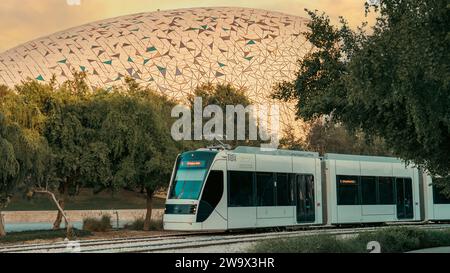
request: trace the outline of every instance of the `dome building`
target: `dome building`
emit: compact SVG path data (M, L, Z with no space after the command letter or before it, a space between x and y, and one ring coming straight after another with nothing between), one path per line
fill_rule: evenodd
M298 67L297 60L303 57L311 48L303 35L308 21L304 18L276 12L244 8L220 8L198 8L151 12L119 17L92 23L62 31L21 45L0 54L0 84L12 86L30 78L47 83L54 74L59 84L71 78L74 71L84 71L87 75L87 81L93 87L110 87L123 84L126 76L132 77L139 83L164 93L173 98L181 100L198 86L204 83L230 83L237 87L246 89L250 98L256 103L266 103L274 84L286 80L292 80ZM284 105L281 112L289 112L288 106ZM282 123L287 118L282 116Z

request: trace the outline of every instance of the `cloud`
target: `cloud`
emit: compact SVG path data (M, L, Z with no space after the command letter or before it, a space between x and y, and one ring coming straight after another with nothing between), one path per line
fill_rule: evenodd
M336 22L339 15L346 17L351 25L355 26L366 20L363 7L364 0L262 0L167 0L163 1L157 0L81 0L81 6L69 6L65 0L1 0L0 5L0 52L39 37L51 34L55 32L94 21L133 13L182 8L214 6L229 6L259 8L269 10L278 11L300 16L307 16L303 8L323 10Z

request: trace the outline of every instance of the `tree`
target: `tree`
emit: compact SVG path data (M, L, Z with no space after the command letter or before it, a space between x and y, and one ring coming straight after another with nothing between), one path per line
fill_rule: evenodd
M335 153L361 155L386 156L392 156L392 153L387 149L386 149L384 141L378 137L374 138L369 142L362 131L353 132L348 131L345 127L340 124L336 124L327 119L319 118L304 125L304 131L307 132L304 139L295 134L292 129L288 128L280 142L281 147L289 149L313 151L317 152L321 155L328 153Z
M1 163L2 185L0 192L2 196L1 207L4 208L8 203L15 190L20 187L26 189L38 184L44 183L51 174L51 168L47 165L51 160L51 155L46 140L39 133L40 115L34 110L37 110L22 97L7 89L0 98L0 125L1 129L0 135L2 155Z
M46 171L47 177L44 184L36 180L30 187L34 193L46 194L53 201L57 200L56 206L59 210L53 226L54 229L59 229L63 218L66 220L66 227L70 226L64 212L65 202L69 194L73 195L77 193L83 181L80 179L80 159L86 145L85 132L81 120L81 102L88 99L88 88L84 81L85 75L82 73L75 73L74 79L67 81L60 87L56 87L53 83L47 84L41 84L35 81L30 81L16 87L18 93L23 99L27 109L31 109L40 116L39 125L36 129L48 145L48 151L51 155L51 160L47 161Z
M133 81L128 80L128 89L116 88L110 92L102 89L88 91L83 74L76 74L74 80L68 81L58 88L51 84L45 85L30 81L16 87L17 94L10 92L3 111L16 122L24 133L22 138L12 141L12 145L19 148L14 151L20 166L18 176L23 177L31 196L35 193L48 195L56 204L58 214L54 224L54 229L58 229L64 218L69 232L70 224L64 211L66 196L77 194L81 187L92 187L96 193L104 189L117 190L123 188L135 190L143 190L147 199L147 219L145 227L149 228L152 210L152 202L155 192L166 187L169 181L173 163L181 145L170 138L170 110L175 103L150 90L142 89ZM59 197L54 193L59 191Z
M149 230L152 212L154 195L159 190L164 189L168 186L174 162L180 146L172 140L170 134L171 119L170 114L171 108L175 103L151 90L141 88L133 81L127 78L127 89L117 88L108 92L98 91L84 109L84 120L88 122L87 128L95 128L99 130L89 130L96 142L90 144L82 160L83 164L87 162L94 162L88 167L82 167L82 175L90 177L90 181L96 181L93 186L97 187L99 191L107 188L114 191L123 188L130 190L143 192L147 201L147 211L143 230Z
M3 103L2 110L9 119L20 127L23 133L21 138L16 139L15 148L20 167L19 179L28 190L28 196L38 193L46 194L53 201L57 199L58 214L54 224L54 229L59 229L63 217L67 218L63 212L65 199L69 190L79 186L79 182L77 172L80 167L78 163L81 156L84 137L82 128L78 127L81 110L78 101L87 98L87 86L83 81L84 75L76 72L74 80L68 81L59 87L55 86L52 81L48 84L41 84L34 80L29 81L17 86L15 92L6 92L2 99ZM54 192L59 192L60 196L55 196Z
M195 89L193 94L188 96L188 100L190 105L191 111L194 111L194 101L195 97L202 97L202 108L204 109L209 105L217 105L222 109L224 117L226 117L226 109L227 105L235 106L240 105L244 107L251 105L251 101L245 93L246 90L237 88L229 84L216 84L208 83L199 86ZM233 136L229 136L223 136L223 142L235 147L240 145L253 146L260 144L259 136L257 140L249 140L249 134L250 122L257 122L250 118L250 114L248 112L245 116L246 127L245 128L245 140L239 140L237 135L238 117L236 113L234 116L234 125L235 131ZM206 141L197 141L198 145L206 146L209 143ZM222 131L226 134L226 126L225 122ZM258 124L254 124L255 128L258 128ZM228 137L232 138L234 140L228 140Z
M447 178L450 172L450 96L449 43L450 35L448 31L449 13L450 6L443 0L421 1L382 0L379 9L379 16L371 34L364 32L364 25L353 32L342 18L340 27L331 26L328 16L309 11L311 19L306 37L315 49L299 62L300 66L295 81L280 83L273 97L284 100L293 100L297 102L297 116L310 121L322 116L327 116L337 123L341 123L354 132L361 130L367 138L381 137L396 156L414 163L435 175Z
M313 122L310 130L306 138L307 148L309 150L316 151L321 154L330 153L353 154L358 155L388 156L392 155L390 151L386 149L385 145L382 139L377 137L368 142L363 132L360 131L356 132L350 132L343 126L339 124L335 124L330 121L320 119Z
M17 181L17 176L19 172L19 164L16 158L14 148L12 144L8 141L7 137L10 133L10 129L8 124L7 124L4 116L0 111L0 237L5 236L6 234L2 212L2 211L8 204L11 197Z

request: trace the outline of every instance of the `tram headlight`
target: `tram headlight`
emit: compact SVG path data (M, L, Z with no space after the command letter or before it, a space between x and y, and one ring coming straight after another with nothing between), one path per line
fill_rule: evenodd
M190 211L191 214L196 214L197 209L197 205L192 205Z

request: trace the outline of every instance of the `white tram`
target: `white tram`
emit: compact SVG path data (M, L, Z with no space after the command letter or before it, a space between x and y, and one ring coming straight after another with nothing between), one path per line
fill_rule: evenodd
M264 151L259 148L247 147L238 147L234 150L208 149L201 149L180 154L176 160L167 198L164 219L164 230L226 230L300 226L395 222L450 219L450 200L443 198L449 203L437 204L430 197L435 192L431 186L431 178L425 176L426 183L423 183L424 176L416 167L408 166L396 158L327 154L322 159L318 153L282 150Z
M406 165L398 159L385 157L361 156L330 154L326 154L324 158L325 166L326 182L328 224L359 223L370 223L404 221L421 221L419 193L420 189L419 180L419 169Z
M433 221L446 221L450 220L450 198L448 198L439 192L439 190L433 183L432 178L428 175L424 173L423 176L423 186L424 212L422 216L424 220Z

